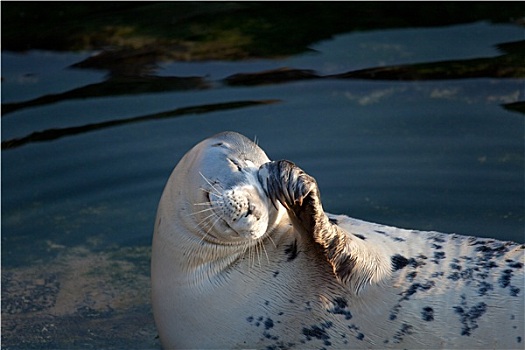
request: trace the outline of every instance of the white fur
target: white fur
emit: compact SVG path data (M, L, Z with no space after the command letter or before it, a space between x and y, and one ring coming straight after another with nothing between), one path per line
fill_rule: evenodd
M342 216L331 216L348 235L350 243L348 247L356 257L352 288L338 281L319 248L294 227L285 210L279 204L276 209L253 180L253 171L270 159L257 146L238 134L226 133L205 140L185 155L170 176L159 204L152 250L152 285L154 314L161 341L165 348L298 348L379 348L523 348L524 246L506 242L430 232L411 231L369 223ZM237 188L239 197L234 200L247 214L243 192L264 212L237 227L225 217L227 211L203 205L202 209L194 204L206 202L206 193L214 193L218 198L231 188ZM356 285L363 290L356 294L353 289ZM255 231L244 230L255 225Z

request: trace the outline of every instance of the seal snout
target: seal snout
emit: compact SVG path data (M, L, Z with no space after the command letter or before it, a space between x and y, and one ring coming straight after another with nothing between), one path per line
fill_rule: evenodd
M268 214L264 212L264 205L257 190L253 186L246 185L235 187L231 189L224 190L220 196L215 194L211 196L210 201L216 212L222 220L241 237L258 238L264 234L268 225Z
M253 204L250 203L247 197L240 195L236 195L235 190L228 190L223 193L224 203L224 208L233 221L237 221L243 217L248 217L253 211Z

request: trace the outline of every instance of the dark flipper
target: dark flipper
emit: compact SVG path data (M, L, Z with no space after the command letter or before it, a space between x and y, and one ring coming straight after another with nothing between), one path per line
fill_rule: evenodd
M286 208L292 220L293 224L298 226L320 246L326 258L331 265L336 276L342 283L347 283L351 276L355 261L350 248L351 237L336 225L330 222L322 207L319 190L315 179L291 162L284 160L265 163L259 171L259 179L275 206L278 200Z

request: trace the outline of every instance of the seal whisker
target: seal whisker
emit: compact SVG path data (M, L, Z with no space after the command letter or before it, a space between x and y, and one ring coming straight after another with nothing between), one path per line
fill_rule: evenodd
M222 193L216 193L213 191L217 189L212 189L212 190L201 187L200 190L209 194L212 194L218 196L222 196Z
M260 249L259 244L255 244L255 246L254 244L255 250L257 254L257 258L259 265L259 267L263 266L261 264L261 253Z
M213 185L200 171L199 173L204 180L209 184L214 191L216 191L216 195L217 194L221 197L222 197L222 193L214 186L216 185ZM211 194L212 192L210 191L209 193Z
M252 257L254 256L253 253L252 247L247 241L246 246L248 253L248 257L249 265L248 265L250 269L253 267L253 261Z
M270 261L269 258L267 251L262 240L260 240L256 243L261 246L263 251L264 251L268 265Z
M204 230L208 230L206 231L207 235L211 230L215 224L220 218L218 217L214 220L212 225L207 229L205 224L208 223L208 224L212 221L208 219L210 219L217 214L213 213L203 218L197 225L199 227Z
M256 258L259 263L259 267L260 265L261 267L260 258L259 250L257 245L258 244L254 245L248 243L252 249L252 257L253 255L252 263L252 267L255 267L256 262Z
M209 202L202 202L200 203L195 203L192 205L197 206L203 206L207 205L209 206L213 205Z
M250 268L253 268L255 265L255 256L254 247L248 243L246 243L247 247L248 247L249 255L248 254L250 261Z
M269 241L273 244L274 248L275 248L277 247L275 243L270 235L267 236L267 237ZM261 243L262 245L262 242Z
M212 205L212 203L208 201L206 202L204 202L194 203L193 206L207 206L211 207Z
M202 243L207 236L213 236L210 233L212 229L215 225L220 219L218 216L213 222L205 233L202 237L199 243ZM205 218L205 220L210 218L213 214ZM203 229L205 228L203 227L202 227Z
M208 211L212 211L214 209L211 207L204 209L188 214L188 216L192 216L200 214Z
M221 193L215 193L216 189L208 190L210 189L200 188L202 191L208 194L208 197L212 195L217 197L222 198L223 196L223 194Z
M250 265L251 259L251 246L247 241L243 246L243 253L242 253L245 257L246 260L248 260L248 267L251 268L251 263Z

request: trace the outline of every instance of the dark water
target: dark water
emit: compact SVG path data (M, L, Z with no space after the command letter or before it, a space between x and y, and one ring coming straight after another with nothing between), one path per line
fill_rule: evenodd
M220 131L233 130L256 139L271 159L290 159L316 178L319 184L325 209L369 221L407 228L448 232L524 242L524 150L525 120L522 114L506 110L500 105L524 100L525 86L523 79L471 79L410 82L324 79L251 87L233 87L219 82L231 74L286 67L311 69L324 74L334 74L362 68L418 62L496 56L495 44L523 39L523 29L513 25L480 23L439 28L388 30L338 35L332 40L312 45L315 51L286 59L237 62L162 63L157 71L160 76L205 76L213 85L210 89L75 99L22 109L2 117L2 141L21 138L35 132L145 116L180 108L241 101L280 100L276 103L182 115L172 118L137 121L41 142L29 142L17 147L2 150L2 269L31 269L83 247L92 255L132 248L144 249L139 266L146 269L156 207L164 185L172 169L184 153L199 141ZM58 53L46 51L31 51L23 54L2 52L2 103L19 102L104 81L104 72L67 68L94 53ZM155 347L155 341L149 338L143 345ZM151 325L150 311L143 311ZM79 342L71 342L72 347L82 347Z

